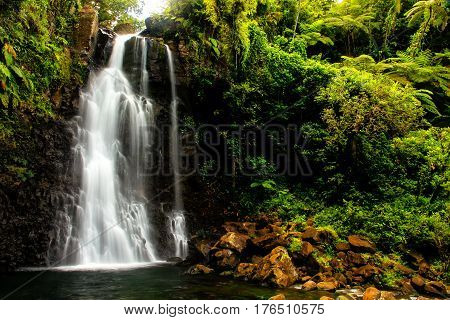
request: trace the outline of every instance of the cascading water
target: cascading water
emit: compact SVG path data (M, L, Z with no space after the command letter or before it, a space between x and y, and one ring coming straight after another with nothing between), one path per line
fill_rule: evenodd
M125 264L156 261L157 257L151 236L153 232L148 216L149 202L146 198L145 182L143 178L145 169L144 156L150 140L150 129L153 119L152 105L148 97L146 61L147 51L147 43L145 38L139 38L141 59L141 95L136 95L123 71L123 63L126 42L133 36L117 36L108 66L97 74L91 74L88 89L81 95L81 108L75 153L76 164L74 170L81 173L81 183L75 212L69 224L69 235L64 246L64 257L72 255L64 263L79 265L102 264Z
M51 243L55 243L54 247L49 248L49 259L59 259L60 266L69 266L101 268L119 265L125 266L158 261L158 256L186 258L188 253L188 243L180 177L180 165L178 115L178 101L176 89L176 79L173 57L169 47L165 45L171 85L171 114L170 157L173 176L173 192L174 198L172 211L164 216L168 223L170 238L168 243L153 225L149 221L162 221L156 215L154 200L159 194L152 198L149 178L146 174L146 163L148 152L156 152L162 155L162 150L154 150L155 115L150 97L150 80L149 67L154 65L146 60L153 59L156 47L146 38L133 35L116 37L108 64L102 71L91 74L87 88L81 95L80 108L80 116L76 118L76 144L74 148L74 180L79 186L79 190L66 197L66 210L57 214L57 223Z
M172 53L168 45L165 44L169 68L171 87L171 93L172 97L171 102L171 123L172 127L171 131L170 140L171 147L170 151L171 161L174 179L173 185L174 191L174 203L170 218L170 231L174 239L175 253L175 257L186 258L188 251L188 241L186 231L186 226L182 196L180 168L179 139L178 112L178 100L176 88L176 81L175 70Z

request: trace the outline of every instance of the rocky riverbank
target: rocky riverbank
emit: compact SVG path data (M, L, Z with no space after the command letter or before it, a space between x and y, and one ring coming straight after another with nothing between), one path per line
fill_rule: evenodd
M214 238L195 237L192 241L192 254L189 260L192 265L187 272L192 275L216 273L225 276L279 288L291 287L303 291L317 290L324 293L322 299L338 299L342 300L355 299L371 300L420 299L448 299L448 288L421 254L403 249L402 257L392 254L387 255L378 250L375 244L365 237L358 235L350 235L344 241L331 229L315 227L313 220L309 220L305 226L291 223L287 224L265 217L255 222L226 222ZM282 294L272 299L283 299Z

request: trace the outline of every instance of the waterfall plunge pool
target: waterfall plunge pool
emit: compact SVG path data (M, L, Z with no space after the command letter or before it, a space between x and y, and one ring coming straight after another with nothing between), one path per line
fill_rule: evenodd
M289 299L318 299L327 293L321 292L314 292L308 293L293 289L275 289L215 275L196 276L184 275L186 269L165 263L148 265L128 265L127 269L114 266L104 270L95 269L71 267L51 269L32 269L17 272L0 274L0 294L2 298L8 295L7 299L54 300L88 299L97 300L118 300L212 300L267 299L282 292ZM10 295L9 294L21 286L23 287Z

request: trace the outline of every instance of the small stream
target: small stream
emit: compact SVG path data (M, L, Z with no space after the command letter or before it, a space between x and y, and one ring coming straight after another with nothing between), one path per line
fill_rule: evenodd
M225 299L229 300L250 299L254 300L267 299L282 292L289 299L299 299L303 300L318 299L327 293L317 291L309 293L301 292L295 289L276 289L218 276L192 276L184 274L185 269L166 264L156 264L144 268L91 271L71 269L42 271L37 270L0 274L0 293L1 299L30 280L29 283L6 298L8 299L53 300L89 299L158 300L204 300Z

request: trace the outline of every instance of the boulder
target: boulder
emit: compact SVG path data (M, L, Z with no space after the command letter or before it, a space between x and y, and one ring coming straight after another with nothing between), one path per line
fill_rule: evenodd
M347 283L347 278L341 273L336 273L334 276L335 280L338 282L343 286L345 286Z
M285 239L281 238L278 234L274 233L270 233L265 235L252 239L252 242L254 246L261 249L265 251L269 251L279 246L287 246L289 242Z
M270 300L286 300L286 299L285 295L281 294L279 294L272 297L268 299Z
M341 251L337 253L337 258L343 260L346 258L346 253L342 251Z
M196 250L202 257L206 258L209 254L212 248L211 243L209 240L199 240L194 243L194 246Z
M382 291L380 296L380 300L396 300L396 298L393 292L387 291Z
M339 284L337 281L329 281L325 282L321 282L317 284L317 288L320 290L329 291L334 291L338 288Z
M429 294L437 296L444 297L447 295L447 289L445 285L442 282L438 281L429 281L431 282L427 282L424 287L424 291Z
M282 224L272 224L270 226L269 224L269 228L273 231L272 232L279 234L281 234L285 233L285 229L280 225Z
M236 269L234 275L235 278L251 279L253 277L254 273L255 270L257 266L256 264L248 263L240 263Z
M314 240L316 238L317 234L317 229L313 227L310 226L306 228L302 235L302 239L305 240Z
M263 258L261 262L257 266L253 279L259 281L268 283L282 288L290 286L295 283L298 277L296 269L292 262L287 251L284 247L277 247L271 251L268 255Z
M376 300L380 299L381 295L381 292L377 289L373 287L370 287L366 289L363 296L363 300Z
M319 228L314 238L315 242L320 243L327 243L329 244L335 241L337 237L337 236L335 232L325 228Z
M191 267L187 272L187 274L194 275L206 274L210 274L214 272L214 270L210 268L200 264L198 264L196 265Z
M420 276L414 276L411 280L411 284L417 291L421 291L424 288L425 284L425 280Z
M214 252L212 256L212 262L220 269L226 269L224 270L234 269L239 263L239 259L238 257L232 250L228 249L222 249Z
M359 268L354 271L354 274L359 275L365 278L369 278L377 274L380 274L381 272L382 271L378 268L371 265L366 265Z
M411 284L410 280L406 279L403 279L396 283L403 294L408 295L416 293L416 291L412 285Z
M232 232L228 232L226 235L222 236L218 243L216 247L234 250L240 253L241 253L246 249L250 239L248 236L240 233Z
M226 222L223 226L226 232L233 232L242 233L247 235L251 235L256 234L256 223L248 222Z
M309 242L305 241L303 241L302 245L301 254L303 257L307 257L311 255L314 250L314 248Z
M302 285L301 290L306 291L311 291L317 289L317 285L316 282L310 280L308 281Z
M348 242L349 242L352 249L357 252L369 252L373 253L377 250L375 244L366 238L356 235L352 235L348 237Z
M365 265L366 263L366 261L362 255L358 253L352 252L354 251L349 251L347 254L347 263L350 265L354 266L358 266Z
M350 244L347 242L340 242L336 244L336 250L339 251L343 251L345 252L350 250Z

